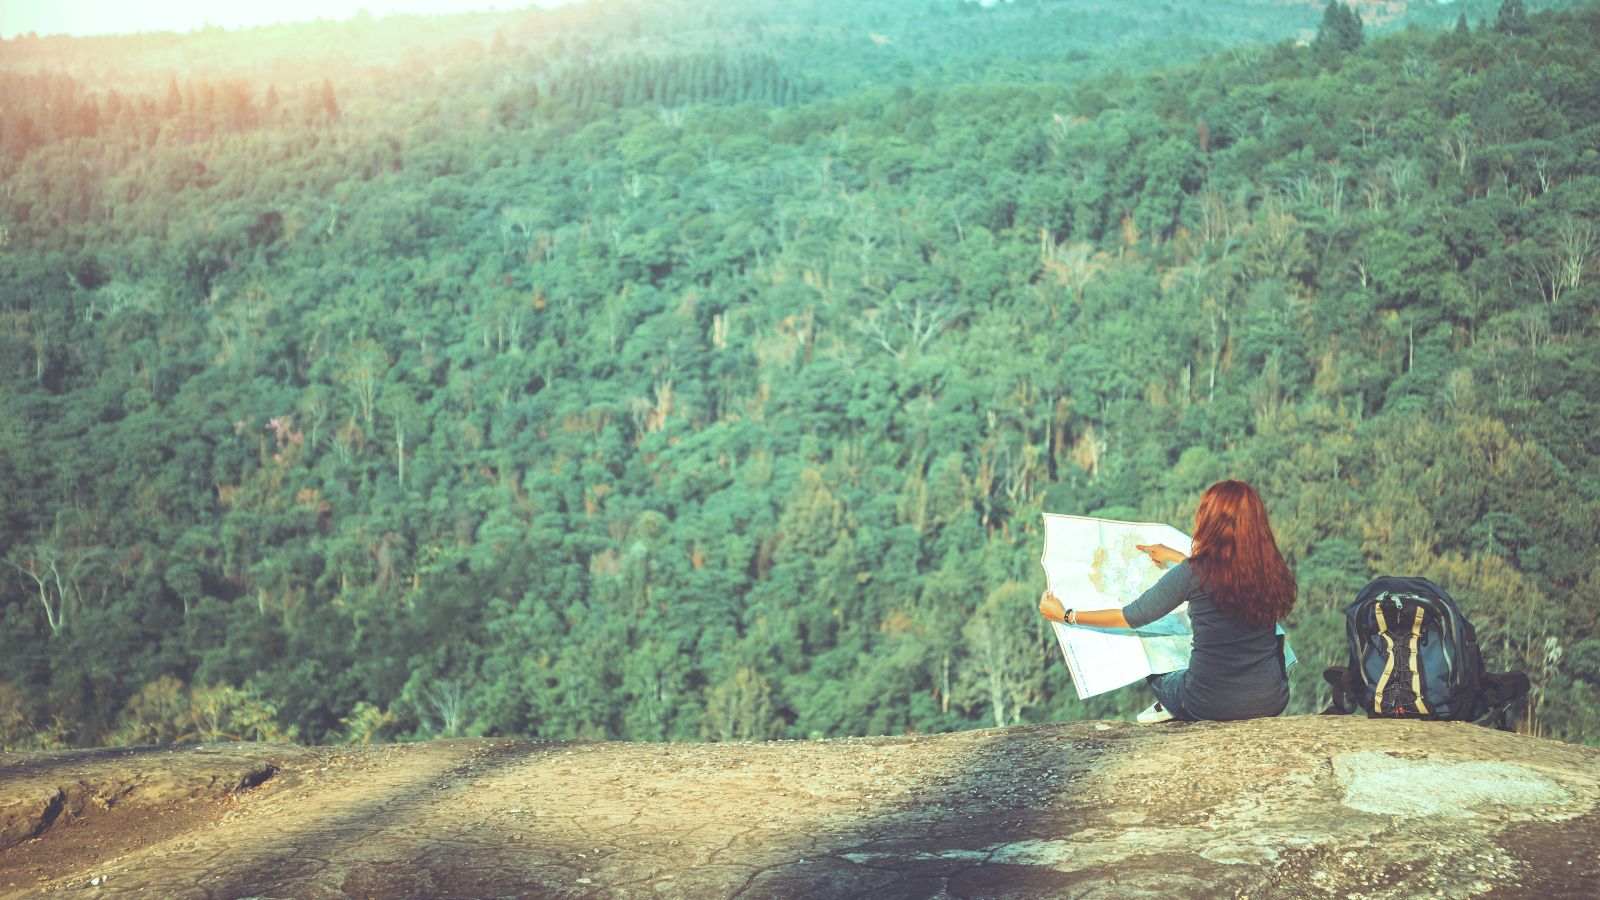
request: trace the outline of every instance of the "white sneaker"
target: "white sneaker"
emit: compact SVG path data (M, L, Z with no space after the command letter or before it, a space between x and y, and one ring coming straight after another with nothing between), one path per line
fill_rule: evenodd
M1172 720L1175 716L1158 701L1137 715L1136 721L1141 724L1154 724Z

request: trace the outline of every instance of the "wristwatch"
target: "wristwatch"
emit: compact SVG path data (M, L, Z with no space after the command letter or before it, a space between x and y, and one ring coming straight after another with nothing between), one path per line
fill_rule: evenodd
M1075 624L1075 610L1071 609L1066 609L1064 612L1064 619L1066 624Z

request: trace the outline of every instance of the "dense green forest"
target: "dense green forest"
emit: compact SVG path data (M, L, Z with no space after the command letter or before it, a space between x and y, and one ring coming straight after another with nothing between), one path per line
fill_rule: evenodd
M333 742L482 734L651 740L731 740L934 731L1131 713L1149 700L1135 687L1080 702L1037 610L1041 510L1191 524L1198 493L1219 477L1242 477L1260 488L1299 584L1292 713L1321 709L1321 667L1343 660L1343 605L1374 574L1425 575L1448 587L1476 623L1490 667L1526 670L1535 686L1519 727L1527 733L1600 743L1600 11L1593 3L1052 2L592 1L559 9L108 38L20 37L0 42L0 553L0 747L29 748L238 737Z

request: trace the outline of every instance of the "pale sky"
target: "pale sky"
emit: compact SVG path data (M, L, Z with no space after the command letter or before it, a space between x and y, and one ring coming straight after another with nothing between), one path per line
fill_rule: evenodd
M185 32L211 24L230 29L317 19L346 20L363 8L377 18L394 13L431 14L497 9L508 10L535 5L547 7L563 6L575 0L244 0L53 0L0 0L0 37L10 38L33 31L42 36L53 34L94 35L157 31Z

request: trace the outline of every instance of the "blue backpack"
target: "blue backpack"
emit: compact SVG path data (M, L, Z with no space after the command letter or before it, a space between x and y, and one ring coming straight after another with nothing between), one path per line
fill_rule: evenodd
M1445 590L1426 578L1379 577L1364 587L1346 609L1349 666L1328 668L1323 675L1333 688L1333 704L1325 713L1345 713L1357 706L1373 718L1409 718L1484 722L1509 731L1506 716L1511 706L1528 694L1529 682L1523 673L1486 673L1473 627Z

